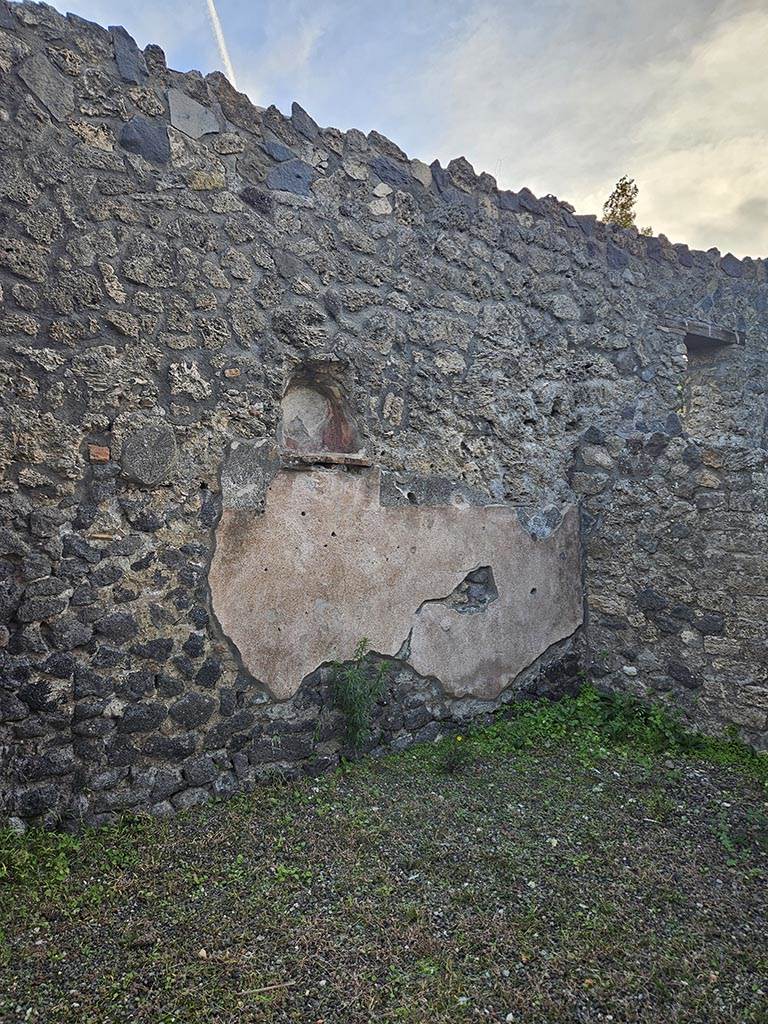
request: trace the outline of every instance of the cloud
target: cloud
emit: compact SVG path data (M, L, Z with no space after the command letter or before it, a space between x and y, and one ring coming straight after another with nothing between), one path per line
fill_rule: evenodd
M296 0L288 0L280 4L268 2L262 6L259 45L245 54L241 45L236 49L240 57L241 87L255 103L267 105L281 99L287 93L292 98L297 98L308 89L308 82L311 78L313 60L317 57L317 48L336 13L336 4L319 3L306 10L307 5Z
M755 216L761 206L760 197L768 197L768 123L757 97L768 96L768 9L747 12L722 22L682 60L658 68L659 78L664 82L663 101L644 123L637 142L637 173L648 193L642 211L657 221L660 229L706 248L713 246L755 256L768 254L768 218Z
M768 126L756 98L768 93L768 11L762 5L734 0L688 0L606 4L599 0L585 0L580 4L550 3L523 18L517 5L503 9L489 2L471 12L447 50L434 56L421 75L420 92L434 111L422 148L432 147L444 161L463 152L477 168L493 172L506 187L530 186L537 193L553 192L585 211L598 212L616 180L623 172L635 177L640 187L639 220L675 238L705 248L715 244L742 254L768 252L768 225L748 224L736 211L744 197L768 192Z
M259 94L262 103L274 103L285 111L296 98L320 123L366 130L374 127L397 138L403 126L402 112L409 105L399 86L412 78L431 46L443 46L451 23L440 0L392 0L387 4L372 0L264 0L259 9L258 39L246 32L248 47L240 63L248 62L247 78L249 95ZM451 7L462 8L472 0L453 0ZM238 3L222 1L232 9L236 23Z

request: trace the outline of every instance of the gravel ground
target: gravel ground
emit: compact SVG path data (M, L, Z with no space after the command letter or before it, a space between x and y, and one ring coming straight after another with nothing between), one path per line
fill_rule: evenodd
M652 764L617 758L586 768L566 752L484 758L451 771L434 747L364 764L322 779L263 789L249 798L205 808L167 822L138 821L84 836L66 879L30 889L0 882L0 1021L50 1024L124 1022L357 1024L361 1022L602 1022L655 1024L768 1022L768 810L764 788L729 769L669 760Z

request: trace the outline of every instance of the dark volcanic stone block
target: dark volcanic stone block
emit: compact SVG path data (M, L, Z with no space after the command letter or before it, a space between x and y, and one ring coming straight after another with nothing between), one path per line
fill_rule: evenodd
M117 612L100 619L96 624L96 628L99 633L116 643L124 643L134 638L138 632L138 626L134 617L128 613Z
M3 0L0 0L0 28L7 30L13 31L17 29L18 25L17 21Z
M110 32L114 46L115 58L121 77L126 81L139 85L144 83L149 76L148 71L144 57L135 41L123 26L110 26Z
M294 126L299 133L311 141L316 140L320 133L319 127L309 114L297 103L293 101L292 105L291 120Z
M164 164L170 160L170 148L166 124L162 122L153 122L140 115L136 115L123 127L120 137L120 144L128 151L138 155L153 163Z
M172 477L176 467L177 449L174 430L165 424L152 424L133 432L127 436L123 443L121 458L121 464L123 475L143 486L150 487L166 482Z
M74 111L74 91L72 82L63 75L41 53L36 53L27 59L18 70L19 77L55 119L59 121L65 120Z
M382 156L374 159L371 163L372 170L382 181L394 188L404 189L403 190L411 188L414 184L414 179L410 173L406 168L395 161L387 157Z
M211 718L216 706L215 700L209 696L193 692L189 692L183 696L170 707L170 716L188 729L193 729L203 725Z
M122 717L118 723L118 731L122 733L143 732L148 732L157 728L167 715L167 710L163 704L147 702L128 706L125 710Z
M317 176L315 170L309 165L298 159L294 159L279 164L271 170L267 176L267 185L270 189L295 193L302 196L309 196L311 184Z

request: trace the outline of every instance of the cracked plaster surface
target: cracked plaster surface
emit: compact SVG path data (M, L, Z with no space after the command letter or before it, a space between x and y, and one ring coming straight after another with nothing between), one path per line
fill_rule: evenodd
M479 507L463 504L435 506L383 507L380 502L380 472L376 468L352 474L341 469L315 469L309 471L281 470L269 484L264 515L249 509L225 507L216 531L216 548L209 576L214 611L223 630L237 646L245 667L280 699L290 698L306 676L326 661L348 659L363 636L379 654L395 656L410 634L410 663L421 675L437 677L450 695L494 698L553 644L571 635L583 622L577 509L569 506L558 528L545 538L534 539L520 523L514 506L498 505ZM467 615L443 599L479 566L491 566L498 597L477 614Z

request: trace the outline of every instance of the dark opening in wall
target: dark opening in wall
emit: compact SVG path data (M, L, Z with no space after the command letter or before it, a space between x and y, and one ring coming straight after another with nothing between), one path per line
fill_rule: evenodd
M739 399L739 383L733 371L738 368L741 338L736 332L709 324L680 320L672 328L683 335L687 359L687 368L682 387L682 417L686 431L693 436L709 438L733 430L735 425L734 408Z
M282 401L280 444L285 450L307 455L328 453L345 454L361 453L362 440L342 382L342 369L338 365L318 362L304 364L295 371L288 382Z

